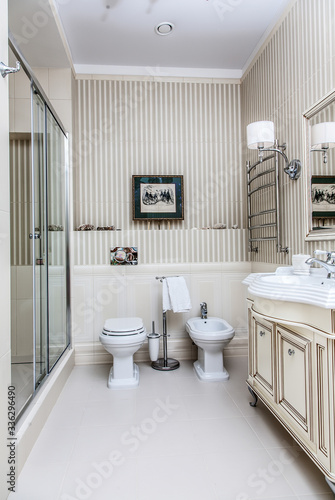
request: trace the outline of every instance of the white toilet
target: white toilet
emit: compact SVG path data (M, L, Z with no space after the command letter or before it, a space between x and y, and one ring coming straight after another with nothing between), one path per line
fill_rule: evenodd
M186 329L194 343L198 346L198 360L193 364L197 377L203 381L219 381L229 379L229 374L225 368L223 362L223 350L233 338L235 334L234 328L221 318L212 317L204 318L197 317L189 319L186 323Z
M133 355L143 344L146 338L146 330L140 317L132 317L130 318L117 318L107 319L102 330L99 337L102 344L107 351L113 355L113 365L110 370L107 384L109 388L120 389L136 387L139 383L139 368L133 361Z

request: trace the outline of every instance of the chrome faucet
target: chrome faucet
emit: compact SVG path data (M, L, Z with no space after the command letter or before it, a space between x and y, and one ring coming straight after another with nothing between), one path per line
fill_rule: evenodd
M311 265L314 263L316 263L320 265L326 269L327 273L327 277L328 279L335 278L335 252L330 252L319 250L315 250L314 253L316 255L325 255L327 256L326 261L321 260L316 258L310 258L306 260L306 264Z
M200 305L201 309L201 319L207 319L207 304L206 302L202 302Z

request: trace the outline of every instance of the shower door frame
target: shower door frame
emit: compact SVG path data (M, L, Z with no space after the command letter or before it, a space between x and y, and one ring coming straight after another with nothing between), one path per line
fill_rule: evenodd
M44 309L41 303L44 300L48 305L48 257L47 252L43 253L48 247L46 222L47 220L47 185L46 176L47 172L45 115L45 105L39 94L35 91L33 81L30 82L31 100L31 181L32 203L32 232L30 236L32 243L33 283L33 390L34 392L47 374L47 341L43 342L43 327L48 331L48 306ZM37 377L37 336L39 336L39 344L40 348L39 361L39 377ZM42 107L39 117L35 108L40 104L36 102L36 94ZM40 289L39 298L37 300L37 289L38 285ZM40 320L37 322L37 308L39 310ZM35 134L37 134L37 146L35 149ZM37 193L39 201L37 209L36 197ZM39 268L37 268L37 259L39 262ZM38 226L39 232L35 231ZM35 128L38 123L38 129Z

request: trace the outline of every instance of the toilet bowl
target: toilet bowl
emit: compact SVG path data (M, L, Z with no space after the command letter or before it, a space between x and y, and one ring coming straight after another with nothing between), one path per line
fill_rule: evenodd
M234 336L235 332L231 325L221 318L211 317L204 319L198 317L189 319L186 323L186 329L191 338L198 348L198 360L193 364L197 377L203 381L217 381L229 379L229 374L224 366L223 359L223 349L227 346Z
M146 330L140 317L133 317L131 318L117 318L107 319L101 332L99 338L101 343L108 352L113 355L113 364L110 370L107 384L109 388L120 389L135 387L139 384L139 368L133 361L133 355L143 344L146 338Z

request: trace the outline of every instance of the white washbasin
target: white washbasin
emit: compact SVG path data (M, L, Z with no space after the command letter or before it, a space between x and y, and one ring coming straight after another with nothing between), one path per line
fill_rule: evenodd
M315 272L310 275L278 274L257 274L254 279L250 281L248 291L255 296L261 297L274 300L305 303L329 309L335 309L335 279L328 279L323 271L319 272Z
M287 275L283 275L271 274L258 277L262 283L274 285L306 286L327 286L331 287L335 285L335 280L330 280L323 276L311 276Z

